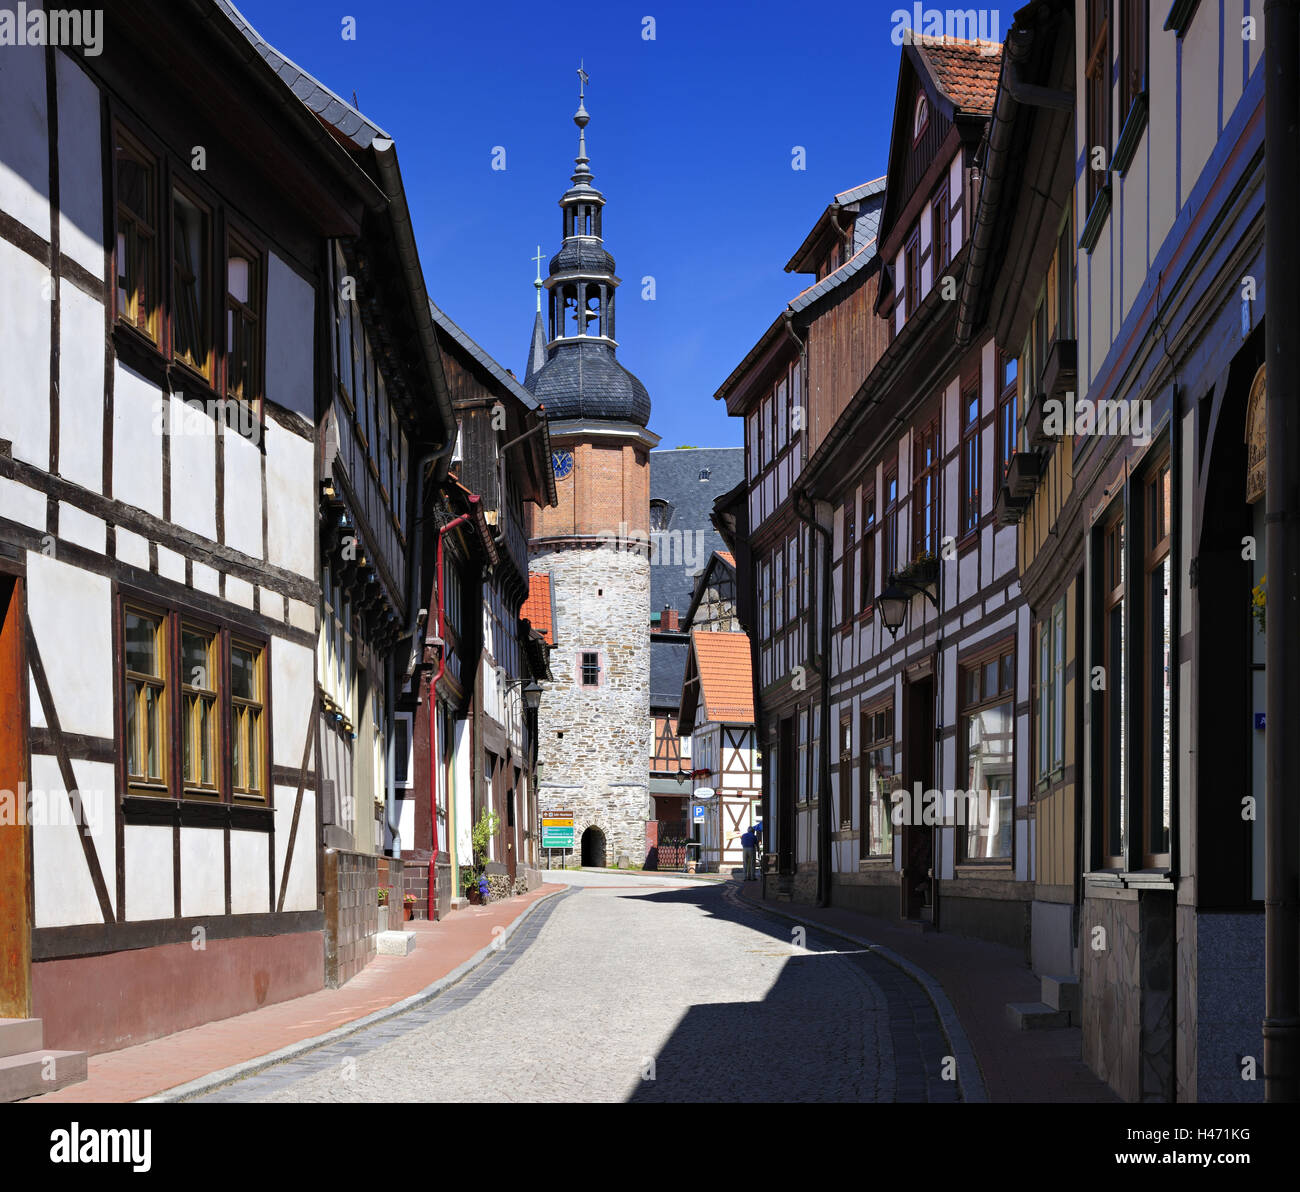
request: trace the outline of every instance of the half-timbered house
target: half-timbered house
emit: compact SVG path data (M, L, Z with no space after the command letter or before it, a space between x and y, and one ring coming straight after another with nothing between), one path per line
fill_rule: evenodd
M830 870L819 862L822 785L820 752L826 713L823 700L824 650L819 626L826 588L816 561L825 549L824 534L793 495L803 467L835 422L884 346L887 334L874 313L881 273L876 237L885 191L881 178L836 195L785 267L787 271L812 274L816 281L790 302L714 396L726 402L729 415L744 418L747 474L744 545L734 542L741 576L752 584L753 624L744 623L745 600L738 601L742 622L753 638L757 725L765 769L764 788L773 802L764 821L768 864L775 864L775 889L808 900L818 896L818 873Z
M271 52L228 5L143 3L106 10L102 55L35 46L6 52L0 134L0 529L8 671L0 683L7 734L5 785L27 790L27 823L3 835L6 928L22 946L0 1015L43 1017L49 1046L109 1049L322 987L325 919L317 652L321 584L317 550L322 468L318 422L334 401L335 374L317 345L330 344L335 243L360 237L369 218L382 218L391 195L288 85ZM393 536L412 510L399 498ZM382 173L385 145L369 146ZM364 545L378 559L385 542Z
M740 836L762 818L762 771L758 761L755 731L750 643L746 633L692 629L682 689L679 733L691 737L690 799L693 852L704 872L729 873L744 862Z
M1031 965L1042 981L1043 1000L1015 1006L1012 1013L1022 1026L1077 1024L1080 769L1078 759L1084 680L1079 665L1084 569L1081 540L1075 529L1080 510L1073 487L1071 435L1046 435L1043 424L1047 403L1074 402L1076 365L1074 173L1074 21L1069 0L1027 6L1010 29L982 163L986 178L972 222L973 249L958 298L957 336L963 343L985 326L1006 356L1014 356L1017 399L1016 452L994 478L994 524L1019 526L1018 556L1021 587L1031 615L1029 772L1030 794Z
M1074 5L1076 111L1071 172L1078 241L1075 406L1063 426L1027 410L1040 433L1060 432L1019 533L1031 550L1036 589L1046 541L1078 580L1078 675L1087 675L1073 764L1080 776L1080 971L1084 1059L1127 1100L1254 1100L1264 1092L1263 1042L1267 809L1264 760L1265 650L1272 617L1252 616L1252 591L1265 585L1264 307L1264 16L1243 6L1088 2ZM1049 311L1025 333L1026 376L1046 398L1055 395L1061 333ZM1062 502L1052 489L1067 473L1070 498Z
M521 608L529 592L525 504L548 508L556 504L556 483L550 460L550 443L545 413L538 400L432 302L459 432L453 475L478 501L495 543L494 557L484 569L480 592L475 592L472 603L482 609L482 626L472 682L472 745L469 757L469 785L456 810L460 838L485 809L498 815L501 831L492 838L490 860L502 866L513 885L521 866L534 866L537 826L530 798L536 780L532 760L535 750L525 689L533 679L527 631L521 624ZM469 864L471 859L458 849L458 865Z
M700 572L723 543L710 520L716 494L734 486L744 473L744 456L742 448L658 449L650 453L650 539L651 593L650 634L652 749L649 778L654 828L648 827L647 852L657 848L660 839L678 842L688 834L689 789L684 776L690 769L690 737L678 734L681 686L690 633L685 618ZM679 846L674 842L660 855L680 857Z
M970 254L969 231L977 183L974 155L992 110L1001 54L997 45L948 39L903 45L878 250L889 266L876 303L889 328L890 343L805 469L798 488L817 506L819 522L832 534L828 744L832 766L832 900L884 916L920 919L1027 948L1028 940L1027 732L1028 728L1028 617L1018 592L1015 531L995 525L993 487L1015 449L1014 366L982 331L964 349L954 343L955 291Z

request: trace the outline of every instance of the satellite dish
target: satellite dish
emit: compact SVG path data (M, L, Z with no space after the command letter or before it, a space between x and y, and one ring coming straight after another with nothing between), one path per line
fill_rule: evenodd
M692 792L695 799L708 799L713 797L715 793L714 788L705 787L697 788Z

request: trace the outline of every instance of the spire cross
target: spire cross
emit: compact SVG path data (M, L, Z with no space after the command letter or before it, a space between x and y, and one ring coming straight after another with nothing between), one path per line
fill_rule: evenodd
M580 65L577 71L580 81L580 101L584 96L584 86L589 83L589 76L583 66L583 60L580 59Z
M537 270L535 283L537 310L539 314L541 310L541 293L543 284L540 273L540 266L544 257L539 244L536 255L531 259L535 261Z

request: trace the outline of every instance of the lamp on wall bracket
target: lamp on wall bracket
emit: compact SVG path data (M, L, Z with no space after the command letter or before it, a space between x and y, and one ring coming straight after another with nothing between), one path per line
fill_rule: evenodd
M882 621L895 639L907 615L913 597L918 593L925 596L938 613L939 605L931 583L921 583L892 573L887 579L886 585L876 598L875 606L880 612Z

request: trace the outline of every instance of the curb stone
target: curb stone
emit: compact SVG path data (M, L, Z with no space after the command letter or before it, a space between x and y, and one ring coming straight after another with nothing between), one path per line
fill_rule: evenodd
M756 911L803 924L820 932L847 940L879 956L904 972L920 985L932 1003L957 1065L957 1081L964 1103L988 1103L989 1099L979 1063L951 1002L940 983L923 969L890 949L859 936L792 913L776 910L765 904L755 902L736 887L734 897Z
M425 1004L462 979L505 944L518 928L537 908L581 891L579 887L570 887L546 895L538 899L513 920L494 940L451 971L416 993L388 1006L320 1035L301 1040L285 1047L213 1072L147 1097L138 1099L137 1103L175 1103L189 1100L303 1054L326 1046L375 1024Z

